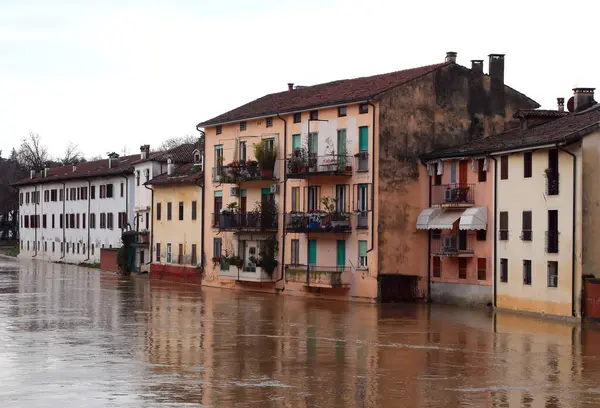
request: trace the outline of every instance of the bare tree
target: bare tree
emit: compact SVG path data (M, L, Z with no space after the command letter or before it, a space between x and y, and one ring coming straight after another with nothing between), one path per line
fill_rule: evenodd
M76 164L86 160L85 159L78 146L72 142L68 142L63 155L57 160L64 165L72 164Z
M30 133L28 137L23 138L21 141L21 145L18 152L19 160L20 164L36 171L42 171L49 159L49 156L47 148L41 145L41 139L39 135L40 134Z
M164 151L168 150L183 144L190 143L195 143L199 140L198 136L191 134L187 134L179 137L173 137L163 141L159 147L159 150Z
M13 149L9 158L0 158L0 240L9 239L16 239L18 236L18 212L19 206L17 189L10 186L10 184L22 178L26 177L27 171L17 160L17 152Z

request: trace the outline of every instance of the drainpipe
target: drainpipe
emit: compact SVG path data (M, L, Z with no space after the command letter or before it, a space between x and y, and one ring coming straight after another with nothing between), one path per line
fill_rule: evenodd
M204 208L203 206L201 213L201 223L200 227L201 235L201 258L202 272L203 270L204 264L203 259L204 261L204 249L203 245L204 239L203 241L204 233ZM204 197L204 187L203 182L204 174L202 178L203 179L196 179L193 183L202 189L202 197ZM197 184L199 180L203 184ZM239 274L239 269L238 271L238 276Z
M154 189L150 188L145 182L143 186L147 189L151 191L151 203L150 216L151 220L150 227L150 254L149 261L146 265L152 263L153 257L153 236L154 230L153 226L154 222Z
M38 253L37 242L37 227L38 229L37 220L37 186L34 186L34 226L35 224L34 233L34 246L35 252L33 256L33 257L37 257Z
M431 291L431 231L432 230L428 229L428 255L427 278L427 302L430 303L432 302ZM432 203L432 176L429 176L428 207L431 207Z
M89 261L90 257L90 217L91 201L90 197L91 189L91 180L88 180L88 189L87 194L88 204L87 225L86 224L87 230L87 257L84 261Z
M494 230L493 237L493 297L493 304L494 308L497 308L497 184L497 158L490 156L490 158L494 160L494 181L493 204L493 217L494 221L493 226Z
M60 183L62 184L63 188L63 218L63 228L62 226L63 232L62 249L62 253L60 258L58 259L63 259L65 258L66 250L65 245L66 247L66 235L65 231L66 221L66 217L65 213L66 209L66 198L65 183L61 182Z
M205 168L206 162L206 153L205 155L206 147L206 143L205 132L201 130L197 125L195 129L200 132L203 139L202 155L203 171L203 175L202 179L203 183L201 198L202 209L201 214L201 251L201 263L203 270L205 265L205 234L204 230L205 220L205 208L206 210L205 201L205 187L204 189L206 175L207 173Z
M375 179L375 154L376 131L375 127L376 123L376 118L375 105L368 101L367 104L372 107L372 147L371 174L371 183L372 187L371 202L371 248L367 250L367 253L372 252L374 248L375 234L375 215L374 211Z
M575 285L576 267L576 197L576 169L577 159L575 155L571 152L565 149L557 144L556 146L559 150L564 152L568 154L572 157L573 161L572 180L573 185L572 202L572 284L572 294L571 292L572 300L572 316L576 318L576 289Z
M125 179L125 212L126 216L124 220L124 226L122 223L122 229L126 229L126 226L129 226L128 217L129 213L128 212L128 192L129 194L128 187L128 178L125 174L120 176Z
M287 188L287 169L286 165L287 149L287 121L278 114L277 113L277 118L284 122L284 137L283 148L284 166L283 175L284 179L283 184L283 222L281 227L282 229L282 241L281 264L281 277L275 281L276 283L285 279L285 259L286 237L285 218L286 210ZM285 289L285 282L283 290Z

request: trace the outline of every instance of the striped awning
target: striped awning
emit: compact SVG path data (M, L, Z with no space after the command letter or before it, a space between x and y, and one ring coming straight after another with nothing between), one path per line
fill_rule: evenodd
M463 215L464 211L462 210L446 210L438 215L428 223L428 229L453 229L453 224Z
M467 209L466 209L460 218L460 222L459 227L462 230L486 230L487 224L487 207L472 207Z
M429 222L441 213L441 209L437 208L427 208L422 211L418 217L416 227L419 230L427 230Z

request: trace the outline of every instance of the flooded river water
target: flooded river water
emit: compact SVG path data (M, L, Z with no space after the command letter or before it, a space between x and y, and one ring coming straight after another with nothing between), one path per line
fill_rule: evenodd
M184 407L191 406L224 407L600 407L600 331L596 328L503 313L422 305L368 305L219 290L120 278L114 275L80 267L0 258L0 407Z

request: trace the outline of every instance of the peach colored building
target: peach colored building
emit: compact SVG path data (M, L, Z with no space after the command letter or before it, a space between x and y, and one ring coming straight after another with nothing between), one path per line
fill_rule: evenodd
M488 163L487 181L474 186L470 183L481 171L471 173L463 180L458 176L458 203L449 205L431 219L426 219L429 209L423 212L422 222L431 230L437 227L437 219L451 213L457 217L459 210L451 207L471 205L468 193L475 192L473 204L487 207L488 231L485 244L476 246L464 256L465 250L459 246L453 253L460 263L461 256L487 257L486 280L479 282L469 281L469 272L460 280L460 264L458 270L460 285L455 285L452 291L453 298L469 302L476 296L469 286L476 284L487 288L486 294L497 308L577 318L598 312L594 310L582 310L583 279L599 277L600 252L597 233L598 218L596 210L600 202L597 170L600 147L600 105L595 102L593 88L576 88L569 106L571 112L564 112L563 98L559 98L559 110L521 110L514 115L520 122L515 129L458 147L439 150L424 156L424 161L431 170L440 163L472 162L474 171L478 160L480 170ZM439 279L447 286L455 280L455 271L443 268L451 259L443 259L440 278L438 270L431 266L431 294L435 298ZM453 199L455 184L446 187L444 199ZM476 189L482 188L483 196L479 196ZM432 260L437 255L431 250ZM459 231L463 224L461 217Z
M483 61L473 61L470 69L456 63L456 53L450 52L443 63L385 74L302 87L288 84L288 91L268 95L199 124L205 131L205 216L212 226L204 230L205 285L368 301L388 301L427 296L427 235L415 227L417 217L428 204L428 175L419 163L419 155L435 148L453 146L503 130L507 119L520 108L538 108L536 102L504 84L504 55L490 54L490 75L483 74Z

